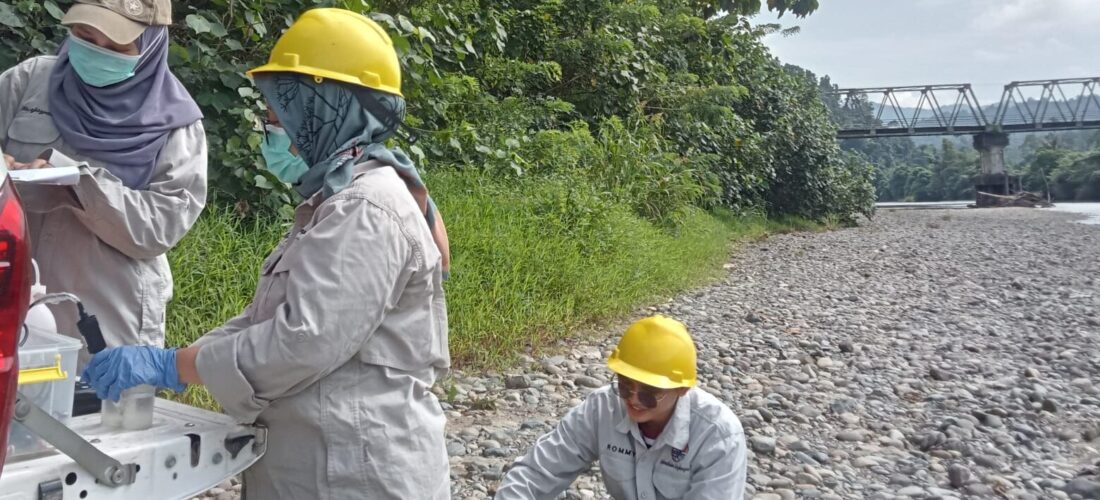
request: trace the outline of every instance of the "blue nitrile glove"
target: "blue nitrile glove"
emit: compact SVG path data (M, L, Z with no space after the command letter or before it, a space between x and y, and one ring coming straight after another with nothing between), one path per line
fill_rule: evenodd
M186 384L180 383L176 363L176 349L167 349L151 346L123 346L103 350L94 355L82 374L82 380L94 387L100 400L119 401L122 391L141 385L150 385L167 388L180 392L186 389Z

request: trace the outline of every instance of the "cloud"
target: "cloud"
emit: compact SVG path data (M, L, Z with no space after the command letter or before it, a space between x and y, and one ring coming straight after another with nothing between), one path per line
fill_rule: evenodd
M975 48L972 53L975 59L985 62L996 63L1001 63L1010 62L1016 59L1018 55L1009 50L1001 49Z
M1094 53L1100 45L1100 0L829 0L814 14L804 19L784 18L778 22L802 26L802 32L792 37L770 36L765 41L780 59L812 70L820 75L828 74L840 87L867 87L970 82L982 103L999 101L1004 84L1014 81L1088 76L1100 74L1100 60ZM766 22L762 13L758 23L775 21L773 14Z
M983 0L977 3L981 8L975 10L975 16L971 23L972 27L981 31L1008 34L1023 35L1064 31L1074 31L1084 29L1095 29L1095 25L1100 22L1100 9L1095 0Z

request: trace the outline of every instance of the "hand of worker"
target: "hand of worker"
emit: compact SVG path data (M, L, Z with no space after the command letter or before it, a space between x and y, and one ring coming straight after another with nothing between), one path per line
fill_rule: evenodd
M28 170L33 169L48 168L49 164L46 160L42 159L36 159L28 163L23 163L15 162L8 164L12 170Z
M141 385L150 385L172 389L177 392L182 392L187 386L180 382L176 364L176 349L167 349L151 346L123 346L103 350L95 355L83 372L82 379L93 387L100 399L118 401L123 391Z
M44 168L49 167L49 163L44 159L36 159L28 163L23 163L16 161L11 155L3 154L4 160L8 168L12 170L20 170Z

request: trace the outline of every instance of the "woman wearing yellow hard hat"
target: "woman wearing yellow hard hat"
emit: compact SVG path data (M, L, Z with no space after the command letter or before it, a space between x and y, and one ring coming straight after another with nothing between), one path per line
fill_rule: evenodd
M607 492L617 500L655 500L674 499L717 500L742 499L745 487L747 454L743 427L730 409L713 396L696 388L696 351L691 338L682 322L656 315L630 325L607 363L618 379L610 386L592 392L582 404L570 410L554 430L540 437L528 453L516 461L505 476L495 498L499 500L553 499L567 488L572 481L598 460Z
M397 55L387 34L367 17L346 10L326 8L307 11L279 38L268 63L250 72L270 107L262 149L267 167L307 198L297 209L294 226L262 266L256 297L244 312L183 350L129 347L104 350L91 361L84 375L102 396L113 399L130 386L147 384L183 390L186 384L204 384L226 412L241 421L263 424L269 429L266 455L243 475L246 499L366 498L379 499L449 499L449 471L441 406L429 389L449 367L446 308L442 284L449 260L446 232L409 157L383 143L395 133L404 112Z

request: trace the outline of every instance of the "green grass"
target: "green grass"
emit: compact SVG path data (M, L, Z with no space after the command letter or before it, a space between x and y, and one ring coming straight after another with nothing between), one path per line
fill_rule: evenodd
M174 297L168 308L166 327L167 344L171 346L185 346L244 310L253 297L262 261L277 243L287 226L277 221L260 219L243 221L226 208L208 207L191 231L169 255L174 281ZM198 406L215 407L213 400L204 389L191 387L181 400Z
M553 346L558 340L592 322L620 317L636 308L720 276L735 241L756 239L778 232L821 229L822 225L796 218L769 220L761 216L736 217L726 212L710 213L695 208L678 211L675 222L656 224L634 215L627 205L610 202L574 179L533 179L504 183L468 173L434 173L429 181L447 224L454 258L451 278L446 284L450 326L450 349L456 365L471 368L500 368L508 365L519 353ZM285 230L285 224L268 220L243 222L227 210L210 209L170 256L175 282L175 298L168 308L168 345L185 345L242 311L252 298L260 264ZM213 401L204 390L192 388L181 399L192 404L213 408Z
M698 210L687 210L675 232L655 225L633 215L626 206L599 203L568 181L529 180L508 185L486 184L467 175L438 174L432 178L432 189L443 194L439 197L452 239L454 258L452 280L447 284L451 354L459 365L498 367L529 347L536 348L552 343L586 322L629 312L633 307L688 287L715 275L727 257L732 235L762 231L762 220L742 225L728 217L722 219Z

